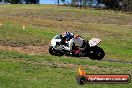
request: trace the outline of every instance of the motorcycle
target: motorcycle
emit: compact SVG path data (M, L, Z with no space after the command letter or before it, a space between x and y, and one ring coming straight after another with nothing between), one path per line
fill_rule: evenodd
M75 46L73 51L71 52L66 49L68 45L68 43L67 41L65 45L60 43L62 39L62 35L56 35L51 41L51 45L49 47L49 52L51 55L60 56L66 55L67 56L82 57L89 57L91 59L100 60L104 58L105 54L102 48L98 47L98 45L101 41L100 39L96 38L92 38L92 39L88 41L84 41L83 45L80 47L81 48ZM78 53L74 52L77 51L78 51Z

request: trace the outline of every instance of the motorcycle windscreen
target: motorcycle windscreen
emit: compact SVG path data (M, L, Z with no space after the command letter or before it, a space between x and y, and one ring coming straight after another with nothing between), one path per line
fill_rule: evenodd
M89 43L90 47L96 46L102 41L100 39L96 38L91 38L93 39L89 40Z

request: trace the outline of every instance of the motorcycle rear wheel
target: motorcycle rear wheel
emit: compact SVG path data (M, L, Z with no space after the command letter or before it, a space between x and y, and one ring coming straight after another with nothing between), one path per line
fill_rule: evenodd
M98 47L91 47L89 53L89 58L92 59L96 60L100 60L104 58L105 54L102 48Z

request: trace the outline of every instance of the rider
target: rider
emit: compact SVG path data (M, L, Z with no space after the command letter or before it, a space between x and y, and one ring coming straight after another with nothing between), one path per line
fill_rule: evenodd
M62 44L68 46L66 42L70 41L70 39L74 38L74 33L66 32L65 32L62 38L61 43Z
M64 39L65 37L66 41L70 41L70 39L74 38L74 33L66 32L64 34Z
M81 48L85 48L81 46L83 46L85 41L84 40L80 35L77 35L77 36L73 38L69 41L69 45L66 49L72 53L73 55L73 53L78 54L79 53Z
M83 44L84 39L79 35L75 35L77 36L69 41L69 46L71 52L75 47L81 47Z

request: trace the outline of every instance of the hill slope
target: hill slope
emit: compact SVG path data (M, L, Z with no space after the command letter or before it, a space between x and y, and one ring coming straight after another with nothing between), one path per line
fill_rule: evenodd
M75 78L79 65L86 67L86 71L90 74L98 74L96 73L103 74L132 74L132 67L131 63L122 63L122 61L127 62L132 62L132 45L131 47L132 41L132 14L126 14L118 12L108 11L103 10L83 9L82 10L68 7L58 7L54 5L0 5L0 24L2 24L0 27L0 87L5 88L47 88L47 87L52 88L81 88L76 83ZM70 31L79 34L83 37L88 40L93 37L97 37L101 39L102 43L100 45L104 50L106 52L105 61L96 61L88 59L82 59L70 57L58 57L52 56L48 54L48 46L53 36L66 31ZM92 84L81 86L81 87L87 87L92 88L96 87L103 88L110 88L115 87L126 88L130 88L131 84L109 84L111 85L103 84ZM110 59L112 60L121 61L119 62L112 62L106 61ZM61 16L62 21L56 20ZM22 27L25 26L25 29Z

